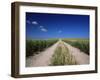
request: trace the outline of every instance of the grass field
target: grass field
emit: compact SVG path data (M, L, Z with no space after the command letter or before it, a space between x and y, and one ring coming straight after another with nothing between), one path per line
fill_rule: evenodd
M50 40L26 40L26 57L31 56L35 54L38 54L38 52L42 51L49 47L58 41L56 39L52 39Z

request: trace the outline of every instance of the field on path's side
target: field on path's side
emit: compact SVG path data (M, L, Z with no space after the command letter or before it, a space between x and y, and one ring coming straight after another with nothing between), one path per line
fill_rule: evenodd
M55 39L51 39L53 40L26 40L26 57L27 57L40 53L42 51L43 51L54 44L55 43L58 41Z

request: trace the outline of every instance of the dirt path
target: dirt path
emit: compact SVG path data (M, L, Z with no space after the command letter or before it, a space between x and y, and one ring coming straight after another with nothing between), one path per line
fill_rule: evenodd
M38 66L48 66L50 63L51 58L54 53L54 51L58 45L59 44L59 40L58 42L54 44L54 45L49 48L48 48L44 51L42 52L37 55L28 57L26 60L26 67L32 67L35 66L33 67Z
M50 63L50 61L53 55L55 50L57 47L57 46L61 45L58 43L63 43L64 46L65 44L67 48L68 48L71 55L74 56L77 63L78 64L89 64L89 57L86 53L82 52L78 49L74 47L73 47L67 43L63 42L65 41L60 40L59 41L49 48L48 48L44 51L40 53L37 55L28 57L27 59L26 57L26 67L31 67L35 66L33 67L38 66L48 66Z
M74 56L77 63L80 64L89 64L89 56L85 53L81 51L77 48L73 47L67 43L63 42L67 47L69 49L70 53L70 55L71 53L73 57Z

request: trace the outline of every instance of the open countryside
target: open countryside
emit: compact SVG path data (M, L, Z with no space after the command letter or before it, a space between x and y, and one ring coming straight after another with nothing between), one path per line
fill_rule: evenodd
M90 60L89 45L89 16L87 15L80 15L60 14L56 14L38 13L26 13L26 67L31 67L48 66L54 66L71 65L85 65L89 64Z
M32 51L28 53L31 53L27 55L26 65L27 67L40 66L51 66L49 65L53 66L56 65L54 66L61 65L72 65L85 64L89 64L89 54L85 52L89 51L89 47L87 46L89 46L88 41L83 40L81 41L82 40L75 41L71 43L64 42L65 38L64 40L59 39L58 41L56 40L51 40L50 42L50 40L46 42L47 41L43 41L39 40L35 41L35 42L34 44L34 40L27 43L30 46L27 46L31 49L28 51ZM35 50L35 45L36 45L36 48L38 50ZM76 45L72 45L72 43L74 44ZM33 41L33 46L32 44ZM37 46L36 44L38 44Z

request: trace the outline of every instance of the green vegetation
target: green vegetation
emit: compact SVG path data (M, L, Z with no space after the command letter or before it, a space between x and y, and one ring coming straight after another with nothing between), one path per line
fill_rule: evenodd
M58 47L57 47L53 56L51 60L51 64L49 64L55 66L60 65L72 65L77 64L74 57L70 54L68 48L62 43L60 43Z
M71 40L64 39L63 41L70 44L71 45L75 47L80 49L82 51L89 55L89 41L90 40L86 39L81 40L83 39L71 41Z
M89 39L87 38L62 38L63 42L64 40L67 41L65 40L70 41L89 41Z
M42 51L47 48L51 46L58 41L56 40L26 40L26 57L36 54L37 54L41 51Z

